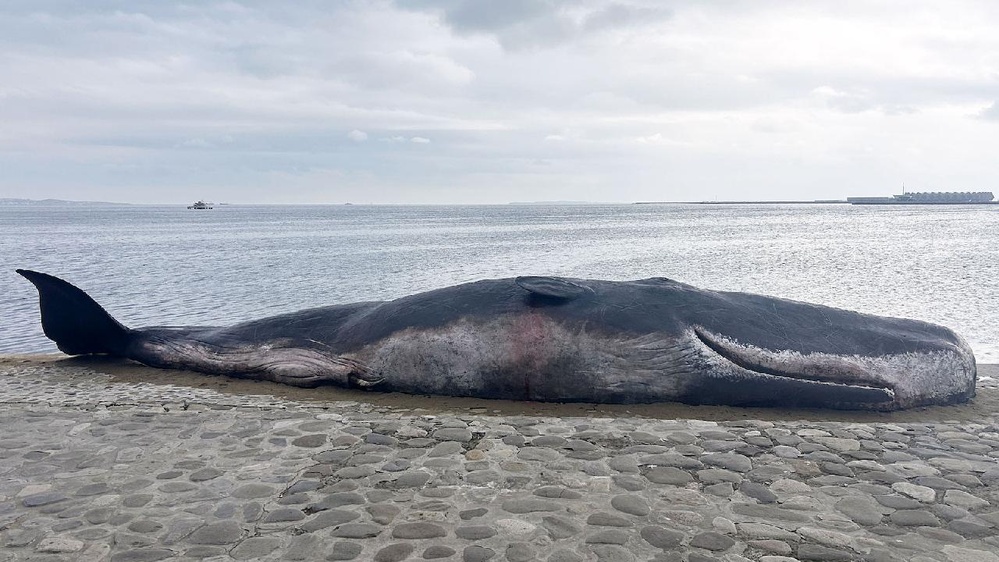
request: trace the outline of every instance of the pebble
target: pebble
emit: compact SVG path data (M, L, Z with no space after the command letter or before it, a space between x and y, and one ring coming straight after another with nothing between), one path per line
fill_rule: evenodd
M301 403L272 397L223 394L206 389L139 383L111 383L88 367L36 362L14 367L0 361L0 423L9 428L0 444L0 560L69 559L138 562L174 559L404 560L523 561L779 562L864 559L873 562L999 562L999 468L999 423L989 415L973 421L893 422L764 421L741 418L717 422L620 417L558 418L506 416L482 408L443 413L354 402Z

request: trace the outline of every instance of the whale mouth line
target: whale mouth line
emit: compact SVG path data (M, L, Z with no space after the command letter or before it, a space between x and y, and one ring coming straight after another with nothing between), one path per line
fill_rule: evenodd
M895 398L895 389L888 385L875 380L866 370L855 364L835 357L815 358L801 355L785 356L759 348L744 346L700 327L694 327L693 332L697 339L718 356L744 370L752 373L794 382L800 384L830 387L847 388L853 391L853 400L860 402L892 402Z

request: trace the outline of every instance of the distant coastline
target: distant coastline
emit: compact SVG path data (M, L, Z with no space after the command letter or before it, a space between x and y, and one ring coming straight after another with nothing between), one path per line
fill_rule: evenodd
M831 204L847 204L847 200L744 200L721 200L717 201L643 201L633 203L639 205L674 204L687 205L743 205L747 204L766 205Z
M44 199L38 200L34 199L14 198L0 198L0 205L17 206L80 206L103 205L127 206L132 204L126 203L107 202L95 201L78 201L55 199Z
M568 200L536 201L530 202L524 201L476 204L462 203L302 203L295 204L283 203L260 203L239 205L243 207L294 206L411 206L415 207L436 206L475 206L479 205L506 206L590 206L613 205L801 205L870 205L874 204L887 205L929 206L938 205L950 206L957 205L999 205L999 201L934 203L920 202L886 202L860 203L846 199L824 200L730 200L605 202ZM177 206L183 208L183 204L155 203L130 203L99 201L82 201L51 199L0 198L0 207L57 207L118 206L122 207L161 206ZM231 203L219 203L215 206L235 206Z

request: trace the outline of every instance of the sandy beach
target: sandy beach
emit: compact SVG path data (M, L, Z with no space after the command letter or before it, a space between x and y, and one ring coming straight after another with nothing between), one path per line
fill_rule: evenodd
M978 394L970 404L884 413L646 405L543 404L383 394L326 388L305 390L265 383L146 368L126 361L45 356L3 356L0 360L3 435L0 439L0 560L402 560L701 561L895 560L999 562L999 445L997 365L980 365Z

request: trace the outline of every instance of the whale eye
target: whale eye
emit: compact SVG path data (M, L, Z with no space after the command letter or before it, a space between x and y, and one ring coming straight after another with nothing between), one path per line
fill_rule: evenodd
M593 292L591 288L558 277L538 276L522 276L515 279L517 285L535 295L551 298L568 300L576 298L585 294Z

